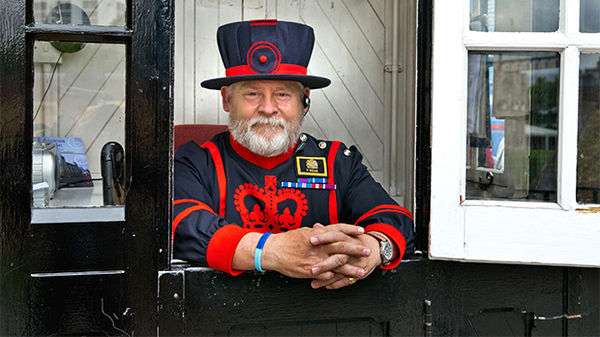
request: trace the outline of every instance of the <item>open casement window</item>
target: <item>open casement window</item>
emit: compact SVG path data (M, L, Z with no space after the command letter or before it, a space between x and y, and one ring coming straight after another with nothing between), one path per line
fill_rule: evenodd
M430 257L435 259L584 266L600 266L600 25L597 20L600 9L600 0L563 0L470 0L456 1L436 0L434 4L432 68L432 131Z

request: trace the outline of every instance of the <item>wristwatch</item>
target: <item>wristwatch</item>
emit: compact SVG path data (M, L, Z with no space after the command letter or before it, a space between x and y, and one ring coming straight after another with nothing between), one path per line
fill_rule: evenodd
M383 266L389 265L393 256L393 248L391 243L386 236L381 233L377 232L370 232L366 233L378 240L380 246L381 264Z

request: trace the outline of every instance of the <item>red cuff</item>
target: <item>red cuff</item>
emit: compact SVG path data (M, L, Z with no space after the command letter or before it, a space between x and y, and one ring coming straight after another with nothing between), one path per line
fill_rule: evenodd
M235 276L239 275L244 272L241 270L233 270L231 266L234 253L242 237L251 231L240 227L236 225L226 225L215 232L209 242L207 249L207 263L211 268L223 271Z
M386 266L379 267L387 270L396 268L399 264L406 249L406 243L405 239L399 230L392 226L384 223L377 223L369 225L365 228L365 233L373 231L377 231L383 233L392 240L398 249L399 253L398 257L393 260Z

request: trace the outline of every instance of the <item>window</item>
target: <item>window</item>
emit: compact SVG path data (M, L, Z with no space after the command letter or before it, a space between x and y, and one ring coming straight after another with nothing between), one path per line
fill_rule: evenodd
M34 45L34 65L33 168L33 204L34 208L55 207L88 207L124 204L124 165L125 155L123 149L125 137L125 45L70 42L56 42L36 41ZM35 189L38 184L48 184L47 188ZM106 186L108 179L116 180L112 185ZM113 193L103 193L103 185ZM64 52L65 48L78 51L74 52ZM52 165L45 161L53 161Z
M593 266L600 266L600 255L597 247L600 240L600 109L600 53L600 39L596 13L600 7L600 0L560 0L474 0L458 2L437 0L434 4L432 67L432 142L430 253L431 258L470 261Z
M31 222L36 224L69 222L120 221L124 219L127 188L126 159L126 76L128 59L126 41L132 33L124 28L126 17L125 0L83 0L62 2L54 0L33 0L33 22L27 28L32 39L33 53L33 93L32 185L31 190L32 212ZM115 11L116 4L122 4L121 11ZM79 34L70 31L76 26ZM112 26L98 30L99 26Z
M110 26L125 26L126 14L126 0L71 0L67 1L55 0L34 0L34 18L36 23L57 24L66 23L68 24Z

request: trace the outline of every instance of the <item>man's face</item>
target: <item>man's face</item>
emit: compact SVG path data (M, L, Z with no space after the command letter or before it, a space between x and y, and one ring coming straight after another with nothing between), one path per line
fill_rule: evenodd
M293 145L300 133L304 110L302 103L303 94L309 96L309 89L294 81L260 80L238 82L228 87L221 87L224 111L229 112L230 130L235 140L253 152L264 156L271 157L285 152Z

